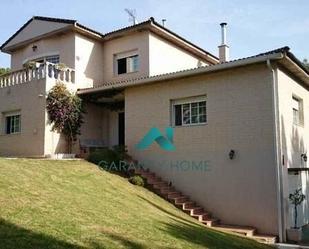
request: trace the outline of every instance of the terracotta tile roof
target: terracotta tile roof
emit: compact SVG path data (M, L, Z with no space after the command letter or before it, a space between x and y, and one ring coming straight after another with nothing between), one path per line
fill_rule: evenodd
M120 29L109 32L104 34L104 37L107 37L111 35L129 30L133 28L141 27L144 25L153 23L156 26L170 34L176 37L186 43L197 49L210 56L218 60L220 59L216 56L198 46L189 41L176 33L156 22L154 18L150 16L149 20L139 23L135 25L128 26Z
M38 20L54 22L63 23L74 25L88 31L100 36L103 38L107 38L110 36L123 32L128 31L131 29L137 28L148 25L153 24L171 35L195 48L211 57L212 57L216 60L219 60L216 56L201 48L189 41L172 31L163 26L156 22L154 18L152 17L145 21L138 24L129 26L116 30L109 32L104 34L83 25L77 22L77 20L71 19L66 19L49 17L39 16L34 16L29 20L18 30L6 41L0 46L0 50L1 50L13 39L33 20Z
M185 73L193 75L206 72L206 70L213 68L222 68L224 64L229 65L235 64L238 62L245 62L248 60L255 58L264 57L266 58L267 56L280 53L285 54L309 75L308 69L290 52L290 48L287 46L261 53L255 55L234 60L213 65L205 66L201 67L182 70L179 71L162 74L151 76L147 76L130 79L113 82L107 82L97 87L81 89L79 91L80 94L83 94L84 91L93 90L95 91L97 89L98 91L103 90L115 88L121 86L126 86L131 85L137 82L140 82L145 80L150 81L171 76L180 77Z

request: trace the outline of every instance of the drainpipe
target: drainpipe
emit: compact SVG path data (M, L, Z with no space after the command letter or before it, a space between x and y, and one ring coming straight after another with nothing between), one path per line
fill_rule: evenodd
M283 191L282 176L281 153L281 147L280 124L279 110L278 91L278 80L277 73L272 66L270 59L267 59L267 67L271 70L272 84L272 92L273 114L274 141L275 160L276 168L277 197L278 215L278 222L279 238L279 242L283 242L286 241L286 238L284 222L284 204Z

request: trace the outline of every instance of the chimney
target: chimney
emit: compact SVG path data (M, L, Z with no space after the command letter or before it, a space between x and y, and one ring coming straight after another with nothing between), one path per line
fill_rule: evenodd
M219 48L219 61L221 62L225 62L229 61L229 47L226 43L226 29L227 23L222 23L220 24L221 28L221 45L217 48Z

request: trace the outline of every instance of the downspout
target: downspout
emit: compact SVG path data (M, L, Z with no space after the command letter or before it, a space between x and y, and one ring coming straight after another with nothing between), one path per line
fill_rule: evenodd
M272 93L273 115L274 141L275 160L276 168L277 197L278 219L279 242L286 242L286 238L284 222L284 204L283 191L282 176L281 153L281 147L280 124L279 112L278 89L278 79L277 74L275 70L272 66L270 59L267 59L267 67L270 69L272 77ZM283 59L283 54L282 57Z

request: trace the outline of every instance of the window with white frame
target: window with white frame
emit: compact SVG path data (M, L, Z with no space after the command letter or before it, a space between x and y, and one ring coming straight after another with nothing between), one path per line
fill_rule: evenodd
M60 63L60 59L59 55L51 55L53 56L49 56L45 57L46 62L49 62L55 64L59 64Z
M35 59L33 59L29 60L37 63L42 64L46 62L52 63L55 64L59 64L60 62L60 56L58 55L49 55L51 56L39 57Z
M293 123L296 125L303 125L303 104L302 99L299 98L295 96L292 97L292 101L293 119Z
M173 125L176 126L187 126L192 125L203 124L207 123L207 114L206 101L206 97L195 97L197 98L193 98L182 100L177 100L173 101L173 106L172 104L173 112Z
M116 69L117 75L136 72L139 70L139 55L135 53L131 53L121 54L115 56L116 60L115 62L116 64Z
M16 113L14 114L6 114L5 117L5 134L13 134L20 133L21 131L21 115Z

